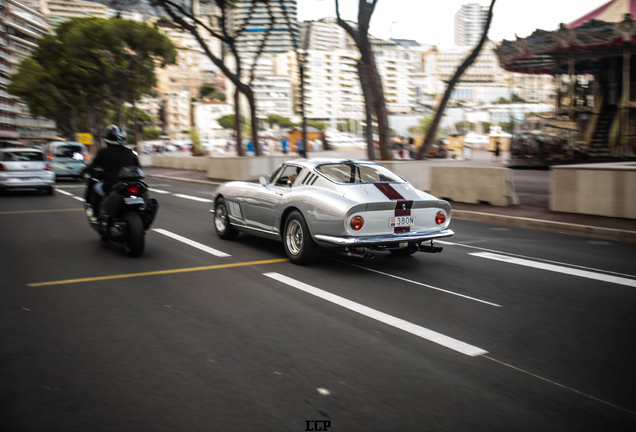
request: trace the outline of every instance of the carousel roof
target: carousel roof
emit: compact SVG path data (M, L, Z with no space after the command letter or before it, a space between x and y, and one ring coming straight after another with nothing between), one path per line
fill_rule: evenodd
M611 0L593 11L567 25L567 27L572 28L580 26L589 21L594 20L609 22L618 22L622 21L625 15L629 13L636 16L636 0Z
M625 1L614 0L568 26L561 24L560 29L555 31L536 30L532 35L526 38L519 38L515 41L503 41L499 47L495 50L504 69L513 72L537 74L545 74L568 73L568 58L573 57L575 61L576 73L591 73L595 61L606 57L622 56L624 45L636 45L636 23L633 19L631 14L626 14L621 22L609 22L596 19L585 20L594 13L601 16L619 3L629 3L630 7L636 7L636 0ZM578 22L584 23L575 27L569 27Z

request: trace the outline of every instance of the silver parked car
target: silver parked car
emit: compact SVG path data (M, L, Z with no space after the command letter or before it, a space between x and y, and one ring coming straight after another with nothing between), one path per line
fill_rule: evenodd
M85 145L78 142L57 141L47 144L47 155L55 176L56 180L62 177L71 177L77 180L82 179L80 172L87 166L88 152Z
M286 252L292 263L301 264L313 262L319 257L322 248L333 248L348 256L373 258L371 251L388 251L395 255L404 256L419 252L441 252L442 248L434 246L434 239L449 237L455 233L448 228L451 217L451 208L449 204L413 187L405 180L382 165L366 161L302 159L288 161L277 168L269 178L261 177L260 184L245 182L230 182L219 187L213 203L214 225L217 233L221 239L233 239L239 231L282 241Z
M54 192L53 185L55 181L53 172L50 165L46 160L45 153L39 150L30 148L5 148L0 150L0 193L7 189L16 189L33 188L48 192L51 196Z

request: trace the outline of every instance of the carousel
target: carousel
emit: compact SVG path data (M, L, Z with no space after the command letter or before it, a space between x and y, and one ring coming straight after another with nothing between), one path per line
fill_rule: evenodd
M502 67L514 76L518 74L549 74L555 77L555 109L552 113L534 116L514 125L511 147L511 163L519 165L546 164L589 161L593 162L634 159L636 155L636 67L632 67L636 49L636 2L629 0L613 0L568 25L562 24L557 31L536 30L531 36L513 41L503 41L496 51Z

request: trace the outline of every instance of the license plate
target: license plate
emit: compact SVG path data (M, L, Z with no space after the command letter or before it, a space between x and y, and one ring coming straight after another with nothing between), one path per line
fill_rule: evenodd
M393 228L395 227L399 227L412 226L415 224L415 220L414 216L402 216L400 217L395 217L389 218L389 227Z
M136 204L142 204L144 203L144 199L140 197L124 197L124 200L125 204L133 205Z

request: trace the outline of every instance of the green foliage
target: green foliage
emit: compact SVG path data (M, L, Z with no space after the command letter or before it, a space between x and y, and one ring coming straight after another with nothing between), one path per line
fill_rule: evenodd
M408 128L409 133L413 134L414 135L421 135L421 126L412 126Z
M310 126L322 131L324 131L327 127L327 123L315 121L307 121L307 126Z
M475 123L474 123L467 121L461 121L454 124L458 134L463 135L467 134L469 132L474 130L475 128Z
M500 123L500 125L502 129L502 131L508 133L512 133L512 123L510 122L503 122L505 123Z
M482 131L484 134L488 134L492 125L492 124L493 123L489 122L482 121L481 123Z
M500 104L509 104L510 102L509 100L503 97L500 97L497 103Z
M213 84L206 83L201 86L199 93L201 99L208 98L209 95L215 92L216 92L216 90Z
M233 130L234 128L235 115L233 114L229 114L221 117L217 120L218 124L224 129ZM241 115L242 122L244 126L244 130L251 130L245 117Z
M279 115L268 115L266 121L271 124L278 125L279 127L286 128L290 128L296 126L292 121L287 118L284 117Z
M512 103L527 103L527 101L519 96L520 95L514 94L513 94L511 98Z
M189 130L189 136L192 142L192 154L195 156L201 156L203 155L202 146L201 140L197 131L195 128L193 128Z
M68 137L80 130L94 131L104 123L106 114L114 111L117 115L117 123L125 127L124 103L139 100L141 96L152 92L155 80L154 67L174 63L176 59L176 50L168 37L144 23L121 19L80 18L64 22L56 28L55 34L46 35L40 39L31 59L24 60L19 66L18 73L13 76L9 91L25 101L33 113L55 120L60 130Z
M143 139L146 140L157 140L163 133L160 129L153 127L148 127L143 129Z

